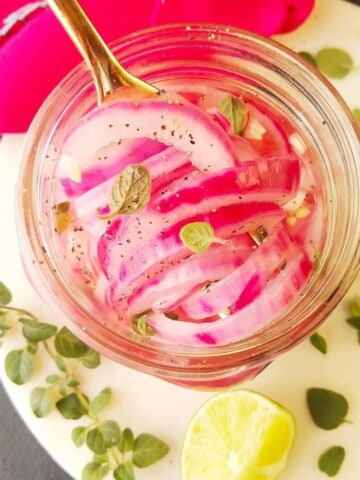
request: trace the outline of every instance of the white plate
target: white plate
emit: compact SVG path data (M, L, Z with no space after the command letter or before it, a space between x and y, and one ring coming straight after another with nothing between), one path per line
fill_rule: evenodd
M326 477L317 469L317 458L327 448L334 445L344 445L347 457L336 479L341 480L354 480L360 477L360 386L359 376L360 348L355 331L345 323L349 301L356 294L360 294L360 275L347 296L321 329L328 342L329 352L326 357L313 348L308 341L278 359L254 380L243 385L268 395L288 407L295 415L298 427L296 442L282 480L322 479ZM107 385L113 389L113 398L105 417L117 419L122 427L130 426L135 433L150 432L166 440L171 448L169 455L158 464L137 473L137 480L180 480L181 476L179 460L183 436L187 425L194 412L212 394L188 390L128 369L103 358L102 365L95 370L81 370L83 390L92 397ZM56 411L43 419L34 418L29 405L29 392L36 386L44 384L45 375L55 370L43 352L33 379L21 388L8 381L3 369L5 355L9 350L20 347L23 343L19 330L10 330L0 351L0 377L12 401L30 430L53 458L75 479L80 479L83 466L92 459L87 447L76 449L70 438L71 430L82 421L65 421ZM30 287L21 266L14 222L14 190L23 136L5 136L0 145L0 214L1 222L0 279L8 285L14 294L14 304L29 309L44 321L56 323L51 313ZM338 0L319 0L310 20L294 33L276 38L296 50L306 50L314 52L325 46L334 46L347 49L360 66L360 8ZM344 393L350 404L349 418L353 423L346 423L332 431L321 430L312 423L305 404L305 389L315 386L329 388ZM334 83L351 107L360 107L360 70L358 69L344 79Z

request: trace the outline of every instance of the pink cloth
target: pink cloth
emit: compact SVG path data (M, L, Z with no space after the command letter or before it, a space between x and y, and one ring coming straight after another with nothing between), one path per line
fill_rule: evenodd
M49 93L68 71L72 69L81 59L62 28L43 1L31 2L24 0L9 0L0 2L0 19L3 19L3 27L0 20L0 133L26 131L38 108ZM315 0L132 0L128 3L117 0L81 0L80 2L107 43L120 36L148 26L174 22L209 22L229 24L268 36L292 30L302 23L311 12Z

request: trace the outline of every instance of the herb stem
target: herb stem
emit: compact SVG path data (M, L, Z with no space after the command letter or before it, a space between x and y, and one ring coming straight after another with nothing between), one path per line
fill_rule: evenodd
M51 358L55 361L55 356L46 340L42 342L46 351Z
M19 316L24 315L34 320L38 320L37 319L32 313L25 309L21 309L19 308L13 307L6 305L0 304L0 310L4 310L16 312Z
M116 466L118 466L123 462L118 458L117 453L117 449L114 447L112 447L108 449L109 454L112 456Z

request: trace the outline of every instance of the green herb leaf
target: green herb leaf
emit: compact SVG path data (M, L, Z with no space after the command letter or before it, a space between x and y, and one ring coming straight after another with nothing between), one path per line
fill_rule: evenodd
M106 453L107 449L104 437L101 432L99 428L96 427L87 432L86 439L86 443L89 449L93 452L99 455L101 455Z
M353 60L349 53L342 49L334 48L324 48L317 53L316 58L316 62L319 70L325 75L331 78L335 79L339 79L343 78L350 73L354 66Z
M9 325L4 321L0 320L0 330L3 331L9 330L12 327Z
M68 394L68 390L64 382L61 382L58 387L59 392L61 396L66 397Z
M154 335L155 331L148 323L147 321L147 317L149 312L145 312L143 313L138 315L134 315L131 320L133 330L138 334L142 336L149 336Z
M318 333L314 333L309 339L312 345L318 350L324 354L328 353L327 352L327 343L325 338L319 334Z
M113 476L115 480L135 480L135 476L134 469L132 462L128 460L116 468L113 473Z
M153 464L165 456L169 451L169 447L160 439L150 434L144 433L138 436L135 440L134 448L133 453L133 464L139 468L143 468Z
M336 428L344 422L349 408L348 403L344 396L340 394L330 390L319 388L312 388L307 390L307 404L312 418L315 424L322 429L329 430Z
M354 108L352 111L353 115L355 119L359 125L360 127L360 108Z
M26 349L28 352L29 353L33 355L37 353L38 349L38 344L36 342L32 342L28 341L27 344Z
M353 301L350 305L350 313L352 317L360 317L360 296L356 296Z
M121 440L121 431L119 426L117 422L110 420L108 420L101 423L99 429L105 440L106 447L108 448L119 444Z
M19 320L23 325L23 334L26 339L33 342L38 342L46 340L52 337L57 331L57 327L53 325L45 323L39 322L36 320L25 318L20 318Z
M82 480L103 480L106 476L110 470L110 469L109 465L96 462L91 462L85 466L82 472Z
M98 415L108 404L110 400L111 396L111 389L107 387L107 388L104 389L90 402L89 411L95 415Z
M58 382L61 378L59 375L56 374L52 374L47 376L45 381L50 384L54 384Z
M69 225L73 222L74 218L70 213L69 215L70 206L70 202L66 201L67 202L62 202L56 205L55 208L55 227L56 231L59 235L65 231Z
M77 426L79 427L76 427L72 430L71 437L75 445L78 447L82 446L85 443L87 428L82 426Z
M87 352L88 348L85 344L74 335L67 327L63 327L56 335L54 345L57 352L61 355L66 358L76 358L81 357Z
M11 381L18 385L21 385L25 383L30 379L33 369L33 362L31 356L26 350L22 349L23 350L15 350L8 353L5 360L5 368L7 376L9 377Z
M75 387L79 385L80 383L79 381L70 376L67 376L65 380L66 385L70 387Z
M121 432L120 428L116 422L109 420L103 422L97 427L93 428L87 433L86 438L86 443L90 450L98 455L102 455L106 453L107 449L111 447L120 443L121 437Z
M41 418L46 416L50 412L52 408L52 404L49 392L46 388L37 387L31 391L30 398L30 402L32 410L36 417Z
M311 64L316 67L317 67L316 59L314 57L311 53L305 51L301 51L297 53Z
M125 428L122 433L121 441L120 442L118 447L121 453L125 453L129 451L133 450L135 441L134 440L134 436L132 430L129 428Z
M147 169L138 163L133 165L128 165L120 174L115 181L109 195L109 205L111 210L109 214L101 216L102 219L108 219L120 214L134 214L139 212L145 208L149 201L151 189L151 178Z
M76 393L72 393L68 395L57 401L56 407L63 417L67 419L77 420L87 413L88 411L84 404L81 401Z
M64 359L60 355L56 355L55 358L55 362L59 370L63 372L67 372L67 367Z
M346 319L346 321L349 325L358 330L360 330L360 316L356 317L351 317Z
M210 246L213 242L227 245L231 243L227 240L221 239L215 236L214 230L210 224L206 222L192 222L182 227L180 231L180 238L184 245L192 251L196 253L201 253L206 251Z
M12 296L10 290L6 287L4 283L0 281L0 304L5 305L6 305L10 303L12 299Z
M240 135L244 128L246 124L247 120L247 112L245 104L238 98L231 96L227 95L222 98L219 105L219 110L229 121L235 134L236 135Z
M91 369L97 368L100 364L101 362L101 358L98 352L90 348L88 348L88 349L84 355L78 359L84 366L85 367Z
M339 446L334 446L325 451L320 457L318 462L318 466L321 472L325 473L330 477L336 476L340 469L345 457L345 451L343 447Z

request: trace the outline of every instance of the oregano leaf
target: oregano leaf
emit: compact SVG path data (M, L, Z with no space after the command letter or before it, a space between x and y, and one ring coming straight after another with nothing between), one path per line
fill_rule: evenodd
M100 424L99 429L105 441L106 448L108 448L119 444L121 440L121 430L117 422L116 422L112 420L106 420Z
M71 437L75 445L78 447L82 446L85 443L87 428L82 426L77 426L79 427L76 427L72 430Z
M33 363L31 355L27 351L25 348L20 350L15 350L8 353L5 359L5 370L7 375L14 384L21 385L25 383L30 379L33 369Z
M98 415L108 404L110 400L111 396L111 389L108 387L104 389L90 402L89 411L95 415Z
M325 75L331 78L335 79L339 79L343 78L350 73L354 66L353 60L349 53L342 49L336 48L324 48L317 53L316 58L315 56L318 69Z
M55 374L51 374L46 377L45 381L50 384L54 384L58 382L59 381L61 377L59 375Z
M85 367L91 369L97 368L100 364L101 362L101 358L98 352L90 348L88 348L88 349L84 355L78 358L78 359L84 366Z
M155 331L148 323L147 320L148 312L144 312L144 313L136 315L135 315L131 318L131 322L133 330L138 334L142 336L150 336L154 335Z
M215 235L213 227L207 222L191 222L182 227L179 235L182 242L185 246L195 253L202 253L206 251L210 246L213 242L218 243L229 245L231 243L227 240L224 240L217 237Z
M351 303L349 308L351 316L354 317L360 317L360 296L355 296L354 300Z
M89 347L85 344L72 333L67 327L64 327L56 334L54 344L56 351L62 356L66 358L77 358L83 356L87 351Z
M247 117L247 113L245 104L238 98L229 95L225 95L221 100L219 106L219 110L229 121L235 135L240 135L244 128L246 124Z
M129 428L125 428L122 433L121 441L120 442L118 447L121 453L126 453L132 450L133 450L135 442L133 433L131 429Z
M36 417L41 418L46 416L50 412L52 408L52 404L50 394L47 388L37 387L32 390L30 396L30 402L32 410Z
M102 219L108 219L120 214L134 214L139 212L145 208L149 201L151 188L151 178L147 169L140 164L132 164L134 165L129 165L119 174L114 183L110 192L108 201L111 210L109 214L101 216Z
M38 344L35 342L28 341L26 347L27 352L33 355L37 353L38 349Z
M107 450L107 448L105 440L103 435L98 427L95 427L88 431L86 437L86 443L89 449L93 452L99 455L105 454Z
M297 53L311 64L316 67L317 67L317 65L316 60L312 54L306 51L301 51Z
M61 382L59 385L58 389L61 396L66 397L68 394L68 388L67 390L66 386L64 382Z
M320 471L326 474L330 477L336 476L340 469L345 457L345 449L340 446L333 446L324 452L320 457L318 462L318 466Z
M53 325L47 323L39 322L36 320L25 318L20 318L19 320L23 325L23 336L28 340L34 342L38 342L46 340L52 337L57 332L57 327Z
M55 362L59 370L63 372L67 372L67 367L65 361L63 357L59 355L56 355L55 358Z
M134 448L132 457L134 465L139 468L143 468L151 465L159 460L165 456L169 451L169 447L160 439L150 434L144 433L138 436L135 440Z
M110 470L110 466L108 464L104 464L96 462L89 462L84 468L82 472L82 480L103 480L106 476Z
M79 385L80 383L79 381L74 378L70 376L67 376L65 380L66 385L70 387L75 387Z
M312 418L315 424L319 427L326 430L334 429L346 421L345 418L348 412L348 403L344 396L331 390L320 388L311 388L307 390L307 404Z
M114 479L117 480L135 480L135 476L133 464L131 461L127 460L127 461L122 464L121 464L114 470L113 475Z
M67 395L56 402L56 407L61 414L65 419L69 419L76 420L80 418L88 412L87 408L85 406L81 401L76 393L72 393Z
M3 282L0 281L0 304L5 305L6 305L10 303L12 299L12 295L10 291Z
M360 316L356 317L351 317L346 319L346 321L349 325L358 330L360 330Z
M327 343L325 338L318 333L314 333L314 334L310 336L310 341L313 346L322 353L325 354L327 353Z

